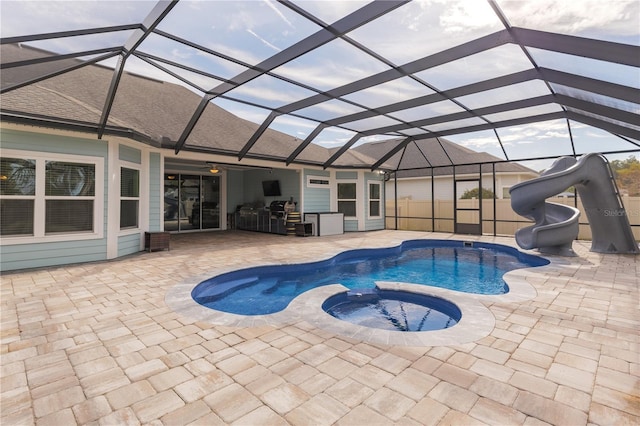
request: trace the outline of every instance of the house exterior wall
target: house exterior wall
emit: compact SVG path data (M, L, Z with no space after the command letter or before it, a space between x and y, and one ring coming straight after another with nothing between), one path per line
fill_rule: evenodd
M296 170L286 170L274 168L270 170L263 170L259 169L253 170L248 170L244 172L243 194L246 201L264 202L267 207L272 201L283 200L287 200L293 196L295 202L299 202L298 197L300 190L299 183ZM270 180L278 180L280 185L281 196L264 196L262 182Z
M149 219L149 192L145 191L145 182L149 182L149 166L140 149L113 141L110 145L117 148L117 159L113 161L110 175L112 178L113 187L109 193L111 210L108 219L108 227L118 233L117 238L117 248L110 247L108 254L108 258L119 257L139 252L144 246L143 234L142 230L148 229ZM120 213L119 209L120 205L120 168L125 167L139 170L140 174L140 179L139 216L138 227L131 229L120 229L119 219ZM113 231L108 234L113 237Z
M96 161L96 195L94 205L98 219L94 224L94 232L76 236L70 235L49 235L29 237L25 236L16 237L6 236L0 239L0 267L2 271L17 269L102 260L107 258L107 244L106 231L107 227L106 202L108 190L107 180L108 164L108 147L106 142L87 139L77 136L43 134L37 132L8 129L3 128L0 134L1 149L0 156L5 157L36 158L44 156L48 159L54 159L62 161Z
M0 157L34 159L37 164L44 164L48 161L72 162L94 164L96 173L93 206L94 213L93 230L89 232L48 234L44 232L44 212L36 210L34 217L34 234L22 236L5 235L0 240L0 270L5 271L19 269L69 264L110 259L138 252L144 248L144 231L159 231L163 229L162 213L163 157L159 150L123 138L95 139L95 135L84 135L80 133L14 125L3 124L0 133ZM122 166L139 170L138 227L120 230L120 172ZM37 190L33 200L36 206L45 206L44 190ZM44 178L35 185L44 185Z
M344 228L345 232L367 231L384 229L384 184L382 175L365 171L345 171L305 169L302 174L303 202L303 212L312 213L338 212L337 195L337 183L356 183L356 216L344 218ZM369 183L380 183L380 216L370 216Z
M106 260L135 253L144 249L145 231L164 231L164 151L124 138L114 137L99 139L90 134L2 123L0 135L0 156L10 158L35 159L43 167L49 160L95 164L95 185L93 230L89 232L50 234L44 232L45 215L43 211L35 214L42 223L39 234L20 236L7 235L0 238L0 271ZM345 232L384 229L384 184L382 175L363 170L281 169L276 168L269 170L227 171L221 175L221 210L233 211L238 203L249 199L263 200L267 206L270 201L294 199L300 212L337 212L337 182L355 182L357 190L357 216L345 220ZM122 230L120 226L121 190L121 171L122 167L139 170L138 226ZM258 181L280 180L282 196L265 198ZM370 209L369 186L380 183L380 215L372 215ZM307 186L309 176L328 181L328 186ZM36 205L45 206L46 197L42 191L35 195ZM196 160L197 154L188 154L184 158ZM226 221L221 217L221 229L226 229Z
M385 184L383 175L371 172L364 172L363 175L364 186L363 190L364 194L365 202L363 203L365 208L364 217L364 230L367 231L384 229L385 225L385 221L384 217L385 213L385 193L384 188ZM380 196L379 200L372 200L370 197L370 185L378 185L379 187ZM370 211L372 201L373 202L378 204L378 212L377 216Z
M354 171L337 171L335 174L336 183L356 183L356 200L364 200L364 185L362 182L358 185L358 172ZM364 230L364 222L360 221L364 219L364 203L362 202L356 204L357 208L356 217L349 217L345 216L344 221L344 228L345 232L353 232L361 230ZM335 211L338 211L337 206L337 198L335 201L336 204ZM335 191L337 195L337 188Z
M315 170L305 169L302 174L302 180L301 184L303 197L302 211L310 213L324 213L332 211L331 208L332 186L331 181L331 172L324 170ZM329 181L326 186L320 183L313 183L312 180Z

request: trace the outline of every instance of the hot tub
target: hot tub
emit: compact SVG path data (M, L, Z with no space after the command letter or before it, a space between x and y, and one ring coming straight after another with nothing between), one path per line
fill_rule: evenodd
M374 289L357 289L340 293L328 298L322 305L323 310L335 318L358 325L378 329L409 332L439 330L453 327L461 320L461 310L453 303L438 297L397 290L383 290L376 288Z

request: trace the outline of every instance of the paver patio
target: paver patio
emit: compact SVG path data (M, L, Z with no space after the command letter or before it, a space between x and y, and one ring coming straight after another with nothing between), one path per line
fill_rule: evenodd
M172 236L171 251L141 253L114 261L6 273L2 275L1 382L1 425L99 425L144 424L156 425L363 424L479 424L640 425L639 292L640 258L629 255L605 255L589 252L590 242L574 242L577 258L555 258L554 267L525 278L538 292L534 299L518 302L484 302L495 318L495 328L483 339L458 345L438 346L381 345L327 331L301 319L293 323L235 327L204 322L175 311L164 301L168 292L178 283L249 265L300 262L323 259L348 249L392 246L406 239L423 238L471 239L514 245L512 237L462 237L449 234L391 231L304 238L233 231Z

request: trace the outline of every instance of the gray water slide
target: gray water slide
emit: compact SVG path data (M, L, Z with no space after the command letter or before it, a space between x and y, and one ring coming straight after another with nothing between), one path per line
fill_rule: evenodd
M513 186L510 190L512 208L518 214L533 220L535 224L518 230L515 235L516 241L522 249L537 249L543 253L573 256L572 243L577 237L580 212L576 208L555 203L545 202L547 198L555 196L570 187L575 186L584 208L591 228L592 238L591 251L601 253L615 253L638 254L640 250L634 236L607 159L599 154L592 153L582 156L578 161L571 157L562 157L557 160L537 178Z

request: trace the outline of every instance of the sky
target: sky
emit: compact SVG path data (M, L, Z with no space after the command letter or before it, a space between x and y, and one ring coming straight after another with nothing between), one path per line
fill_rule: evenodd
M215 88L225 79L231 78L318 31L320 26L274 0L234 1L180 1L157 28L222 54L223 58L189 47L156 34L147 38L140 47L141 51L205 71L215 77L207 77L166 66L192 81L196 87L188 87L197 93ZM402 65L503 29L503 25L487 2L479 0L421 0L402 5L380 18L350 32L347 36L397 65ZM636 0L557 0L517 1L496 0L511 26L515 26L640 46L640 3ZM141 22L156 4L152 1L22 1L0 0L1 37L135 23ZM388 70L389 66L345 41L336 39L311 52L273 70L274 74L325 91ZM510 159L572 153L566 120L558 120L497 129L504 147L499 146L493 130L446 137L473 150L485 151L502 158L505 150ZM408 78L401 78L345 97L350 103L335 100L322 103L275 120L270 127L303 140L318 124L309 118L324 120L432 93L431 89ZM440 91L531 68L531 64L517 45L506 45L415 74ZM260 123L268 116L270 110L314 95L314 91L265 75L227 93L236 100L217 98L214 103L245 119ZM537 49L530 49L531 56L541 66L640 88L640 71L634 67L610 64ZM329 147L341 146L360 130L462 111L458 105L444 101L361 122L349 123L349 129L327 128L313 142ZM513 87L470 95L457 100L471 109L550 93L542 81L531 81ZM37 47L61 53L77 52L101 47L122 45L132 33L123 31L118 33L56 39L31 43ZM329 25L368 3L363 1L303 0L292 3ZM572 122L571 130L577 153L598 149L606 144L626 149L634 147L605 132ZM181 84L185 84L135 57L127 61L128 71ZM620 109L639 113L637 104L598 99ZM490 119L516 118L533 111L521 111ZM386 139L393 136L378 135L360 139L359 143ZM546 106L533 112L540 114L557 111L560 107ZM549 162L537 162L532 168L541 168ZM441 125L428 128L435 131L446 128ZM567 88L553 87L560 93Z

